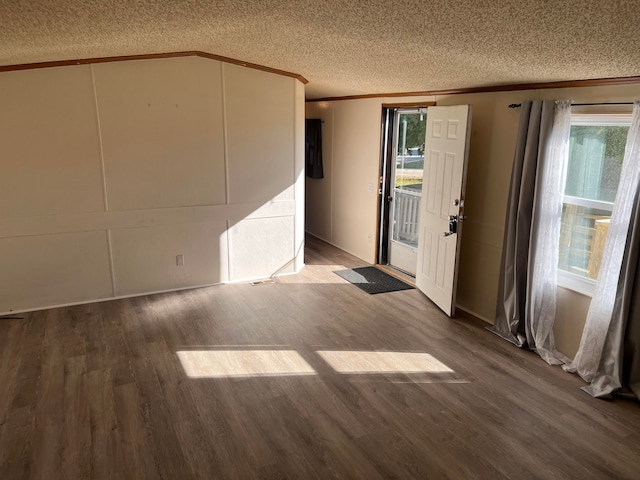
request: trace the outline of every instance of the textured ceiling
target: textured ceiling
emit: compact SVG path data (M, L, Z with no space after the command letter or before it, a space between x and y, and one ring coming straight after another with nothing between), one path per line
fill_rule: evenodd
M199 50L296 73L308 78L307 98L373 93L437 90L508 84L640 75L640 0L442 0L436 1L384 0L249 1L163 0L0 0L0 65L4 65L83 58Z

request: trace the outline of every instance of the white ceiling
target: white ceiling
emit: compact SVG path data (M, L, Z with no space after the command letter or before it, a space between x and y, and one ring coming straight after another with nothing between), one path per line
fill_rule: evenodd
M640 76L640 0L368 0L264 1L150 0L0 0L0 65L85 58L198 50L289 71L308 78L307 98L361 94L438 90L507 84L631 76Z

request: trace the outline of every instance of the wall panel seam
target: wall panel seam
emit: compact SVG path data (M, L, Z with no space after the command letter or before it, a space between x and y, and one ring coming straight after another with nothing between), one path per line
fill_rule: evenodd
M231 223L228 219L226 222L226 228L225 232L226 238L226 242L227 264L227 279L229 282L232 281L232 264L231 260L232 256L232 248L231 241L229 233L231 227Z
M108 229L106 231L107 235L108 255L109 257L110 271L112 290L113 296L116 297L117 295L117 289L115 269L114 264L113 248L112 244L111 231L112 230Z
M225 204L230 205L230 191L229 169L228 146L227 114L226 97L225 67L225 66L222 62L220 66L222 98L223 145L224 164L225 184Z
M103 196L104 210L109 212L107 191L106 172L102 135L98 100L97 97L97 90L95 78L95 74L93 64L89 65L91 74L92 86L94 101L98 141L102 180Z

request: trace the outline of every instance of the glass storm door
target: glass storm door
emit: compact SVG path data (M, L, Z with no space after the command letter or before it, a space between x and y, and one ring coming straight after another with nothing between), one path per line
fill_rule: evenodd
M420 207L422 191L426 121L427 114L425 108L419 109L399 109L395 112L393 151L391 175L390 208L388 257L389 265L415 276L417 263Z

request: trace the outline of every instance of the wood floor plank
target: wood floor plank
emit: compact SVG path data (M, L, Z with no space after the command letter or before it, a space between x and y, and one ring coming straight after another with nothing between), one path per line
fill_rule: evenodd
M64 359L64 404L63 408L64 416L62 431L63 444L62 459L62 470L64 478L91 478L93 474L91 458L91 430L89 402L85 360L84 356L77 356Z
M2 387L2 395L0 395L0 426L4 425L9 418L11 411L11 407L14 397L14 393L19 386L16 381L23 359L21 353L23 346L26 323L19 320L1 320L0 325L2 327L3 343L3 347L0 353L0 359L3 361L0 365L0 380Z
M31 467L30 459L33 446L34 414L34 406L19 407L21 408L12 409L11 414L7 420L0 428L0 478L15 479L29 478Z
M147 406L142 399L135 384L131 383L114 387L114 397L117 426L123 453L123 463L122 467L128 478L152 479L160 477L159 467L150 442L148 428L145 421L145 410Z
M64 408L65 376L64 359L61 354L61 345L57 343L46 344L43 350L43 360L41 378L38 393L38 399L34 414L35 426L30 477L36 479L63 477L60 460L63 456L63 443L64 439L61 433L64 427Z
M154 366L154 359L136 361L133 365L133 373L140 397L144 403L143 415L151 450L161 478L178 478L182 476L193 476L190 466L186 463L173 426L173 419L160 386Z
M582 381L489 333L481 322L464 318L449 319L416 289L370 296L334 274L334 270L366 265L362 261L310 236L306 246L304 271L261 286L234 284L27 313L22 320L0 320L0 479L90 478L105 479L207 478L242 479L336 478L567 479L637 479L640 463L640 404L621 399L595 400L581 391ZM430 355L450 370L404 371L395 353ZM384 361L379 365L367 364L363 352L377 352ZM328 360L340 354L348 366L343 372ZM200 369L194 372L185 358L196 358ZM274 365L263 363L267 351Z
M93 370L87 373L87 380L89 411L91 434L91 454L93 477L97 479L123 479L129 477L122 468L124 460L118 429L117 419L115 411L115 402L111 370L107 368Z
M172 402L167 406L174 427L177 441L176 448L180 448L186 461L196 478L221 478L226 470L223 466L226 458L231 457L226 454L231 430L219 397L213 392L200 392L197 382L195 385L186 378L175 353L155 352L153 358L160 387L165 398ZM194 445L206 446L206 448L194 448Z

